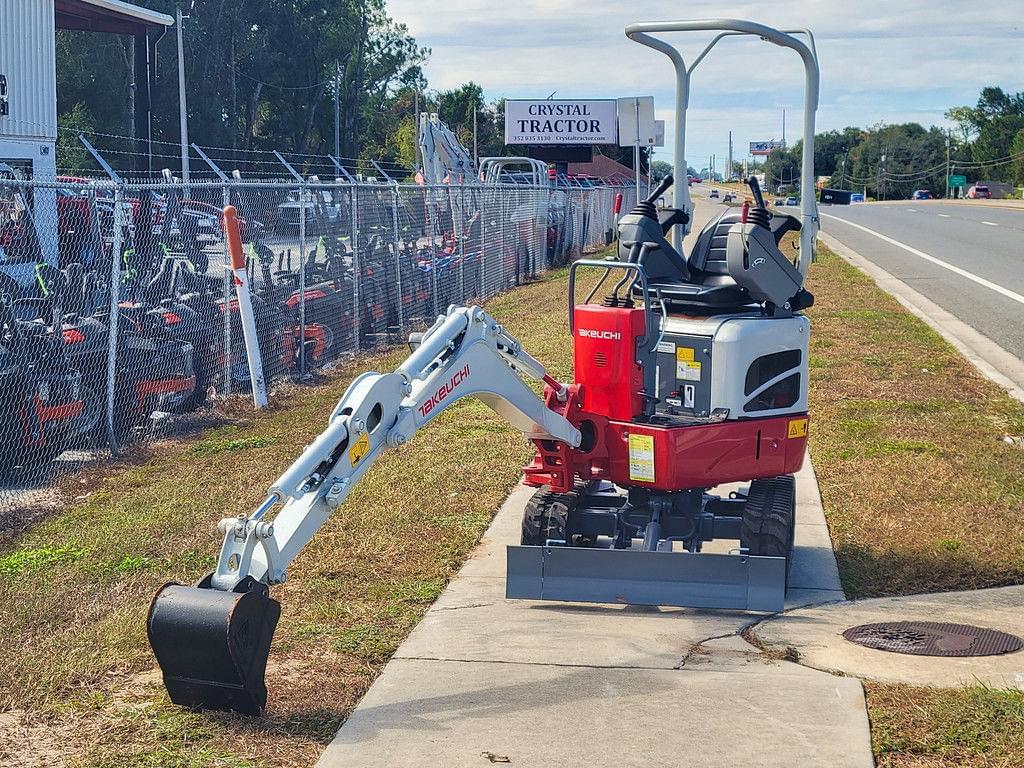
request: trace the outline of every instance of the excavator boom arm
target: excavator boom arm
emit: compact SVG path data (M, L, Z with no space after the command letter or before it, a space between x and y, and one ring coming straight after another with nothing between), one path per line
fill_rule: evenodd
M524 382L522 374L538 380L549 378L541 364L521 349L519 343L480 307L452 307L425 333L414 339L418 347L392 374L364 373L354 380L336 406L325 429L272 485L266 501L251 515L221 520L220 529L224 536L220 557L210 586L229 592L247 576L269 585L284 582L287 567L328 518L342 504L355 484L385 450L405 444L422 428L457 401L470 395L478 398L530 438L554 439L578 447L581 433L561 415L550 409ZM272 523L262 519L274 508L278 510Z

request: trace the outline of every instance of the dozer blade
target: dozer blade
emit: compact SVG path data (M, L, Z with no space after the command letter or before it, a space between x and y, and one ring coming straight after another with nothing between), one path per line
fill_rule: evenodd
M271 598L267 586L248 577L232 593L211 588L208 577L193 587L170 583L159 589L151 604L147 622L148 638L162 672L165 686L173 703L190 708L227 710L258 716L266 706L267 694L264 677L273 634L280 616L280 604Z
M666 552L554 546L509 546L507 550L506 598L518 599L670 606L773 612L783 610L786 590L786 558L732 554Z

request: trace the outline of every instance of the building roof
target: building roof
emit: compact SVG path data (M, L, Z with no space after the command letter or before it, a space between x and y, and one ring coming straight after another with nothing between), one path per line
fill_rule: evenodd
M585 175L593 177L606 178L620 176L629 180L635 179L633 169L607 156L595 154L590 162L568 162L568 174L573 175ZM646 181L646 175L641 172L641 179Z
M118 0L54 0L55 18L56 29L77 30L137 35L142 34L149 28L172 26L175 20L170 16Z

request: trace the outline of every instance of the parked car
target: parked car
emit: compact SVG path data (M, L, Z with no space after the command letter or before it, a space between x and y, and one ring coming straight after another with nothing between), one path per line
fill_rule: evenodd
M719 197L719 191L716 189L711 189L710 193L709 194L709 198L716 199L720 198Z
M723 198L723 203L730 203L735 201L736 197L735 193L728 191L724 194Z
M799 205L799 200L794 196L790 196L785 199L785 206L795 206Z
M850 197L850 203L861 203L865 202L865 197L863 193L853 193Z
M992 194L988 187L983 185L972 185L967 192L966 197L970 199L992 199Z
M934 199L930 191L926 189L922 189L920 190L916 190L912 193L911 200L927 200Z

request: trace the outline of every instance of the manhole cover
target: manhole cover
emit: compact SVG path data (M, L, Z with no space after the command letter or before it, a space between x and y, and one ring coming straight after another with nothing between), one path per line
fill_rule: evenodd
M1016 651L1024 647L1024 640L1008 633L962 624L910 621L901 621L862 625L850 628L843 633L844 638L870 648L891 652L916 655L954 657L998 655Z

